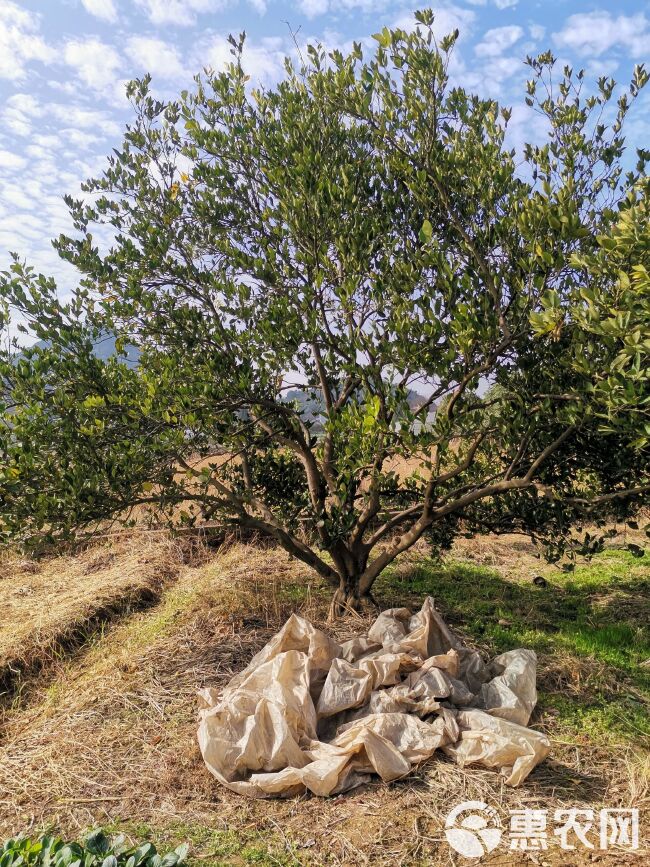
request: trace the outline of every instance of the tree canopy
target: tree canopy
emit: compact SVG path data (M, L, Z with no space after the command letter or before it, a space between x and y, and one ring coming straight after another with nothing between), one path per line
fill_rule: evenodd
M243 68L244 37L231 38L233 60L226 70L198 75L194 89L167 103L154 97L147 77L128 86L135 117L100 178L87 181L84 200L67 199L76 232L55 241L56 249L80 271L79 287L63 302L54 283L16 257L0 281L5 329L13 314L42 343L27 350L9 346L0 357L0 535L29 544L53 543L112 519L129 522L146 507L155 521L232 524L269 535L333 584L336 608L358 605L384 567L423 536L443 548L459 533L515 531L532 534L557 560L581 523L630 514L648 495L650 308L647 151L639 149L637 168L625 173L623 123L632 101L649 77L636 66L629 89L619 94L613 81L602 77L593 88L568 67L559 75L551 53L530 59L526 102L547 124L547 139L515 151L506 135L511 112L450 82L449 64L458 34L435 40L432 13L423 11L415 32L383 29L369 58L356 43L348 55L311 46L274 89L252 89ZM139 350L139 365L95 357L92 344L106 331ZM594 550L601 541L587 534L581 549Z

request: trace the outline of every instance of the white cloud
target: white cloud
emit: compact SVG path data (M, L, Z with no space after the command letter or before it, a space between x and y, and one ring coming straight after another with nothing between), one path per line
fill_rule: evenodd
M377 13L390 9L391 4L389 0L297 0L296 5L299 10L310 19L327 13L348 12Z
M180 26L192 26L196 21L196 14L221 11L228 5L228 0L135 0L143 9L152 23L158 25L172 24Z
M515 25L489 29L484 35L482 41L475 46L475 52L478 57L495 57L503 54L503 52L510 48L523 36L524 32L522 27Z
M183 77L184 73L184 67L177 49L166 41L154 37L134 36L127 40L125 51L129 58L141 69L151 73L155 77L171 79Z
M232 5L232 0L136 0L137 5L141 7L152 23L156 25L164 25L171 24L179 26L191 26L196 23L197 15L222 11ZM267 0L248 0L248 4L260 14L265 14L268 4Z
M330 10L335 11L341 9L352 11L359 10L367 13L380 11L384 8L390 8L391 3L390 0L330 0ZM420 4L414 8L419 8Z
M52 117L71 127L99 131L108 137L113 137L119 134L122 127L104 111L87 109L71 104L56 103L48 105L48 110Z
M35 135L32 139L34 143L50 150L57 148L61 142L58 136L54 135L51 133L43 133L39 135Z
M40 228L42 232L42 225L39 217L27 214L20 214L20 220L22 227L32 231L37 238L39 230ZM0 221L0 231L4 230L9 231L12 227L12 216L7 219Z
M28 136L32 129L30 119L22 112L18 109L14 108L7 108L2 115L2 122L5 132L9 131L18 136Z
M41 160L48 159L51 155L51 151L47 148L43 146L34 144L31 144L26 147L25 153L33 160Z
M32 137L32 141L38 146L47 151L51 151L57 149L61 143L59 137L53 134L38 134Z
M475 19L475 12L454 5L436 7L433 29L435 36L440 38L451 33L457 28L460 32L460 39L467 35ZM412 12L399 16L392 26L408 31L422 26L416 20Z
M6 150L0 149L0 171L5 170L14 171L22 169L27 165L27 161L22 157L12 152Z
M328 10L329 6L329 0L300 0L298 7L301 12L310 18L325 14Z
M91 133L72 128L65 128L60 131L60 135L65 138L77 149L77 153L82 150L86 150L93 145L101 143L101 138Z
M32 60L48 63L55 59L55 51L47 45L39 34L39 18L28 10L21 8L11 0L3 0L0 4L0 78L19 80L25 75L25 65Z
M12 132L17 135L24 136L29 135L32 129L32 119L42 116L43 110L39 103L33 95L28 93L15 93L6 100L6 107L2 114L2 124L4 129Z
M30 116L42 116L43 110L39 102L31 93L20 92L12 95L5 101L8 107L20 109L24 113Z
M532 39L536 40L540 40L544 38L546 32L546 28L544 26L536 24L530 24L529 27L529 32Z
M608 57L601 57L590 59L585 62L584 67L588 79L597 80L602 76L613 77L619 68L620 64L617 60L610 56ZM623 73L623 78L628 75L629 69L625 69Z
M481 72L479 81L475 87L481 95L486 94L500 99L505 93L509 80L519 71L523 71L525 67L521 59L508 56L492 57Z
M117 11L114 0L82 0L83 7L92 15L102 20L112 23L117 22Z
M93 89L100 91L110 87L115 82L117 71L121 65L121 60L116 50L111 46L93 37L82 40L71 40L65 44L63 54L66 64L74 68L78 77L87 85Z
M518 0L493 0L494 5L501 10L514 7L518 4ZM480 6L482 7L487 5L488 0L466 0L466 2L473 6Z
M24 184L12 183L11 184L3 182L2 195L2 201L9 204L14 207L20 209L29 210L33 203L31 198L25 194L25 188Z
M621 47L630 53L632 57L644 57L650 52L650 23L643 13L628 16L622 15L615 17L604 11L574 14L568 18L563 29L553 34L554 41L557 46L575 51L582 56L597 57L612 48Z
M525 68L520 58L507 56L487 57L484 62L461 67L452 77L452 84L463 87L472 93L476 93L483 97L488 97L496 99L505 104L513 100L512 83L513 76L518 72L525 73Z
M525 143L542 143L548 134L548 119L524 104L519 103L512 106L512 114L508 126L506 136L506 146L514 149L521 155Z
M246 41L242 58L242 64L245 71L251 78L254 85L271 86L280 80L284 71L284 60L287 52L284 41L279 37L267 37L256 43L251 40ZM234 60L230 52L232 46L224 36L213 36L209 41L201 46L197 54L197 62L218 71Z

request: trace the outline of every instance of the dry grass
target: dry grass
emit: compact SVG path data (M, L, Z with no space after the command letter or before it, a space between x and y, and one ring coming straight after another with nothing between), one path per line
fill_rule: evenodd
M52 822L69 835L96 823L117 825L167 841L192 839L197 865L249 863L359 865L454 864L442 831L445 814L462 800L481 799L503 812L514 807L604 806L648 806L647 761L628 748L561 742L552 713L542 712L536 723L555 739L553 754L519 790L508 790L493 771L461 770L436 756L402 782L388 786L379 782L335 799L302 798L285 801L250 801L217 785L204 768L196 742L196 690L202 686L223 686L276 631L292 609L300 611L322 626L328 597L317 577L279 550L233 544L209 562L184 569L156 606L110 626L101 638L61 668L51 683L36 688L26 706L8 712L0 738L0 837ZM553 843L550 852L531 858L500 849L486 862L495 865L592 863L617 865L640 860L622 853L598 854L560 852ZM339 624L336 637L343 638L367 628L369 617ZM560 664L553 678L569 677Z
M475 563L479 565L498 569L504 576L517 578L523 574L532 576L543 570L546 564L539 556L540 552L526 535L515 534L477 536L470 538L457 538L454 543L451 555L459 559ZM607 541L607 548L624 548L631 543L644 547L648 541L643 529L632 530L625 523L607 526L617 531L615 535ZM644 513L639 519L639 524L645 526L650 520L650 516ZM599 527L587 526L582 529L596 535L600 532Z
M153 602L157 599L165 581L177 572L182 559L182 550L165 534L136 534L112 538L101 544L92 546L76 556L60 556L38 561L24 559L6 550L0 557L0 696L11 688L15 691L17 683L25 674L44 667L61 657L63 652L81 643L101 624L121 614Z

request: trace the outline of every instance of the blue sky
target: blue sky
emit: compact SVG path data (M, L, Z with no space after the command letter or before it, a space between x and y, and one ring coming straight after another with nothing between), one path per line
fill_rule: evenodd
M330 47L346 47L353 39L372 43L368 36L385 25L413 26L412 10L428 5L435 9L440 34L459 26L462 35L454 59L453 78L467 88L516 106L512 119L514 140L519 143L536 132L523 104L524 56L551 47L561 60L586 69L592 78L606 73L625 83L635 63L650 61L650 2L635 0L457 0L441 3L416 3L391 0L23 0L0 0L0 269L8 264L7 250L16 250L41 270L69 286L72 274L51 249L49 239L71 228L62 194L77 193L81 179L99 173L111 148L119 144L123 126L131 115L124 94L125 81L150 70L156 90L164 96L175 96L203 66L220 67L228 58L227 33L247 30L247 62L252 79L270 86L282 75L282 57L295 51L291 30L297 33L297 42L320 41ZM650 93L636 107L627 131L630 146L650 145Z

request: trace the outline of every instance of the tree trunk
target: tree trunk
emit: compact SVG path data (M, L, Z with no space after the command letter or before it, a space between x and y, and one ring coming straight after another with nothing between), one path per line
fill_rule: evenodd
M328 619L331 622L347 614L360 611L361 606L361 601L358 590L358 584L356 587L347 585L343 581L335 592L330 604Z
M359 584L359 575L342 580L339 587L335 592L330 604L328 620L332 622L344 616L360 612L369 608L379 609L369 589L365 594L360 591Z
M370 604L375 604L370 593L370 586L366 589L362 589L360 584L361 578L367 567L368 551L363 545L348 546L340 544L330 550L333 559L339 576L339 585L333 596L330 606L328 620L333 621L343 616L359 612Z

